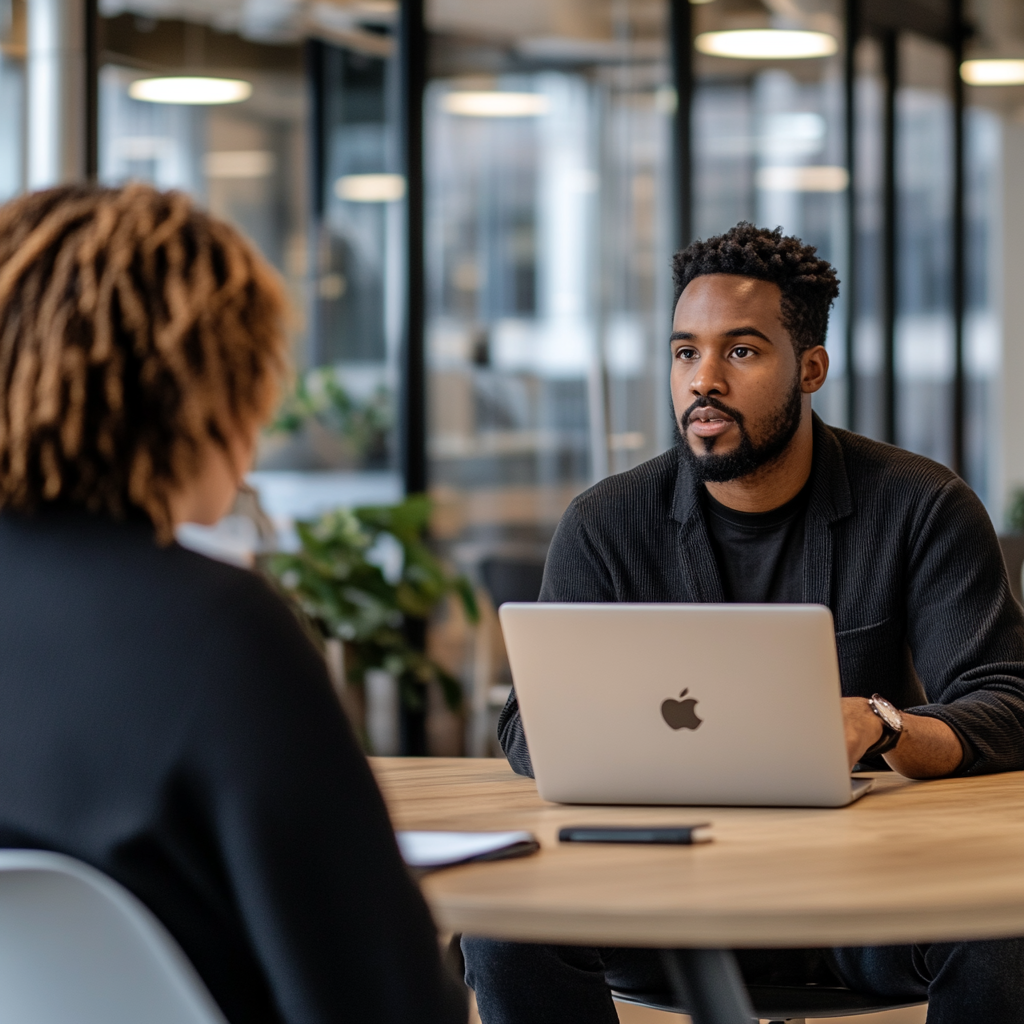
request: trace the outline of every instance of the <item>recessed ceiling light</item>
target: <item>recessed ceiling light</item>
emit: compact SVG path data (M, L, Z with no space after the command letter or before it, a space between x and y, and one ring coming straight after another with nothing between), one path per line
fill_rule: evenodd
M1024 59L970 59L960 64L960 76L967 84L981 86L1016 85L1024 83Z
M130 84L128 91L131 98L147 102L190 105L213 105L235 103L248 99L252 93L252 86L248 81L220 78L183 76L139 79Z
M827 33L807 30L749 29L708 32L696 36L695 46L698 51L709 55L745 59L795 59L830 56L837 52L838 44L835 38Z
M442 109L448 113L463 116L486 117L520 117L539 116L547 113L549 106L548 98L542 94L527 92L484 91L457 91L446 94L441 101Z
M373 173L344 175L336 180L334 186L335 195L343 201L368 203L389 202L403 199L406 192L406 181L402 175L390 173Z
M849 180L848 171L844 167L836 165L806 165L804 166L769 166L760 168L756 173L755 182L758 188L765 191L786 192L825 192L830 193L846 191Z

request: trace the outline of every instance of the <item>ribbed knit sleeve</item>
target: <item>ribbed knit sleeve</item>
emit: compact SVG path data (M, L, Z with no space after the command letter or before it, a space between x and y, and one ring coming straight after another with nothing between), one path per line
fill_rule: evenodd
M951 726L968 745L958 774L981 774L1024 769L1024 615L1011 593L996 535L982 503L962 480L954 477L944 486L927 511L909 551L906 601L908 643L929 704L905 710L939 719Z

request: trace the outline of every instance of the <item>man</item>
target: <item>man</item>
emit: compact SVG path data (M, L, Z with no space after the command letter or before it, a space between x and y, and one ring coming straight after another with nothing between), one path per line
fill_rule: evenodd
M693 244L674 258L676 301L670 345L672 399L678 428L677 449L597 485L574 500L557 529L546 564L541 600L567 602L808 602L829 605L835 622L849 763L879 762L916 779L1024 769L1024 616L1011 595L996 538L981 502L955 474L928 459L827 426L811 412L811 398L825 383L829 361L823 342L838 283L833 268L797 239L742 223L724 235ZM929 999L928 1024L1024 1022L1024 939L833 950L741 951L737 957L747 981L765 984L838 984L906 1001ZM468 983L475 989L484 1024L615 1022L608 986L637 990L669 987L652 951L529 945L465 938ZM533 775L514 692L498 723L502 746L517 773ZM905 711L887 725L875 693Z

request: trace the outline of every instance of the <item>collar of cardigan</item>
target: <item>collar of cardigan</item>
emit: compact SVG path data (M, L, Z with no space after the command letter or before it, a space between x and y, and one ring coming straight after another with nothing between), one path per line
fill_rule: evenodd
M831 523L852 514L852 499L842 446L836 430L825 424L816 413L812 413L814 450L811 476L812 484L807 513ZM671 517L682 524L701 513L699 485L695 480L688 464L679 458Z

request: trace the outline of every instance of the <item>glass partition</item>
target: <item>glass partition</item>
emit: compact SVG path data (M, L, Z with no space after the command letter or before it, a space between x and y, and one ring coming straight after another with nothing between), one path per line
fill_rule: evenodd
M951 52L945 47L908 33L902 36L897 67L900 81L896 102L897 260L896 276L898 296L895 341L895 378L899 394L895 434L896 444L947 464L952 462L955 359L951 251L954 172L951 156L953 149L953 106L949 88L953 73Z
M553 3L544 16L507 9L490 24L490 46L473 37L473 25L453 17L434 24L432 76L425 103L430 475L442 536L494 546L520 543L540 554L569 499L594 481L647 459L670 443L665 340L670 320L670 126L672 95L666 38L666 4L623 2L589 4Z
M855 408L847 410L845 425L875 439L884 439L887 431L885 403L885 363L887 359L883 305L885 289L883 255L885 210L884 183L884 110L886 86L883 76L881 47L876 39L868 38L859 42L856 53L855 104L855 177L856 187L854 228L856 232L857 260L854 295L847 289L843 298L847 309L854 312L853 339L853 365L849 369L855 376Z
M1016 445L1015 438L1004 438L1000 392L1000 381L1003 365L1003 326L1000 310L1001 289L1006 286L1000 254L1003 195L1002 166L1002 123L998 111L970 105L966 108L965 171L966 255L966 312L964 330L966 397L965 479L988 506L991 514L1003 505L1007 495L1000 493L1000 462L1003 444ZM997 529L1005 528L1004 522L996 522Z
M0 0L0 107L4 112L0 120L0 203L16 195L24 188L25 139L24 129L26 25L24 0Z
M204 13L185 4L168 4L160 11L177 17L151 17L146 4L109 1L100 20L99 175L104 182L147 181L160 188L182 188L213 212L239 226L283 275L292 301L294 384L262 442L256 471L250 476L285 545L293 543L292 523L339 505L394 502L401 494L394 440L397 363L403 299L402 228L404 181L395 171L394 104L389 11L366 14L374 30L342 33L351 46L304 39L306 25L254 23L248 14L213 5Z
M847 250L845 207L848 178L844 139L842 3L815 4L815 13L783 24L766 10L738 21L732 10L713 3L693 8L696 43L692 146L694 175L693 214L694 235L701 238L722 232L743 219L767 227L779 227L811 244L844 275ZM769 28L798 29L825 35L822 55L794 57L736 57L717 54L714 34L732 29L756 30ZM843 292L831 318L828 341L831 363L828 383L815 398L815 406L828 422L845 422L845 327L848 296Z

